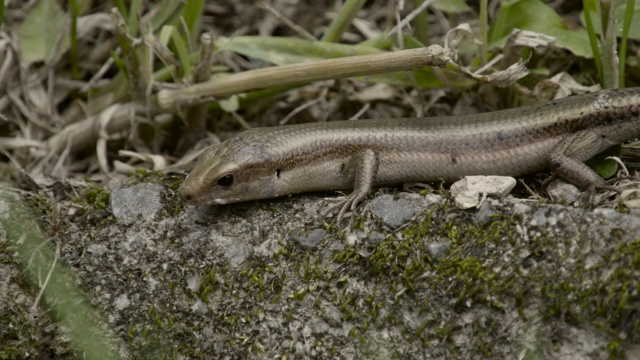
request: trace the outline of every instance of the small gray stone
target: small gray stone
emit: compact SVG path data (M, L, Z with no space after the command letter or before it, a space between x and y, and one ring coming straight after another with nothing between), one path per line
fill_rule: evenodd
M386 239L386 235L382 233L375 231L370 232L365 238L367 242L373 244L378 243Z
M220 234L216 231L212 230L208 237L211 244L213 244L220 249L231 266L236 267L241 264L253 254L253 247L235 238L231 238Z
M197 274L192 276L187 279L187 287L192 291L195 293L199 290L201 282L202 282L202 277Z
M427 320L428 315L424 314L421 314L417 311L402 311L402 321L407 327L413 331L417 330L422 326L423 322Z
M430 255L433 259L441 259L445 257L451 245L451 241L447 239L439 242L434 242L427 244L427 249Z
M550 208L542 207L535 212L531 217L530 225L535 226L555 226L557 222L557 217L550 210Z
M437 204L441 204L444 202L444 198L440 195L436 194L428 194L423 197L423 198L426 204L428 205Z
M513 213L516 214L520 214L520 215L529 213L531 210L531 206L528 205L528 204L521 202L515 202L513 206Z
M325 305L321 307L322 309L322 317L330 326L335 327L339 327L343 320L343 316L338 307L327 305Z
M475 215L475 222L478 224L483 224L490 220L493 215L497 214L497 212L494 208L494 204L492 200L487 198L480 207Z
M330 327L328 324L320 319L316 319L315 321L311 322L309 322L308 327L309 332L310 330L310 334L325 334L329 333Z
M478 205L484 196L493 196L501 199L508 195L515 186L517 181L514 178L505 176L468 176L456 182L451 186L450 190L455 200L456 206L461 209L466 209L474 207Z
M314 229L308 232L300 230L295 230L289 234L288 239L297 243L306 248L315 248L320 242L324 240L327 234L327 231L323 229Z
M198 300L191 306L191 310L195 313L205 314L208 312L208 308L207 304L201 301L202 300Z
M566 202L568 205L578 200L581 195L581 191L574 185L566 182L562 180L554 180L548 185L547 191L551 199L555 202Z
M91 253L98 256L102 255L107 251L107 247L103 245L99 244L92 244L87 247L87 252Z
M414 202L404 199L394 199L392 195L387 194L376 197L370 204L372 213L383 221L385 224L394 229L399 227L411 219L415 214L417 210L417 206Z
M114 307L119 310L122 310L128 307L131 303L126 294L123 294L119 296L114 300Z
M252 253L252 247L240 242L236 242L227 248L223 255L226 257L229 262L231 266L235 267L243 263L246 259L250 257Z
M163 189L161 186L153 184L139 184L128 188L123 188L117 187L112 190L110 198L110 205L113 215L120 221L124 223L129 224L139 221L139 216L144 220L151 220L163 206L161 196Z

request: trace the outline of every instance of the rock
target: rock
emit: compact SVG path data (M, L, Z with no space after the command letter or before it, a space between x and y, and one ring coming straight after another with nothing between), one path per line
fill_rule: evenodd
M547 191L549 195L553 202L563 202L569 204L573 203L581 196L582 192L574 185L566 182L562 180L554 180L548 185Z
M288 237L290 241L293 241L306 248L315 248L320 242L324 240L327 234L327 231L323 229L314 229L307 232L300 230L296 230L290 233Z
M126 188L116 187L111 191L110 202L111 212L119 221L127 224L131 224L141 219L146 220L151 220L163 206L161 193L165 190L160 186L155 184L139 184Z
M408 221L416 214L417 206L415 202L405 199L394 199L393 195L385 194L373 199L370 204L371 212L391 228L396 229Z
M482 200L484 196L494 196L501 199L510 193L516 184L516 180L512 177L498 176L468 176L456 182L452 185L450 190L455 199L456 206L462 209L466 209L478 206Z

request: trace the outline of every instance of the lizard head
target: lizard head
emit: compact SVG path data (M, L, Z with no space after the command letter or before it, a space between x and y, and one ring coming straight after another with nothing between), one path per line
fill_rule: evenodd
M185 180L179 191L180 196L183 201L193 205L224 204L275 197L275 187L279 171L273 166L269 156L259 147L249 144L240 137L235 137L206 149L200 156L191 172Z

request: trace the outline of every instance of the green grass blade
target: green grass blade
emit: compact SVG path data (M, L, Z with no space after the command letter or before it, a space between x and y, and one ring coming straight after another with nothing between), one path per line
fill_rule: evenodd
M625 15L622 32L621 43L619 54L619 88L625 88L625 78L626 80L625 71L627 49L627 44L629 32L632 23L633 15L635 7L635 0L627 0Z
M130 9L129 16L124 18L127 19L127 25L130 33L129 35L134 38L138 36L139 32L139 17L141 16L142 10L143 5L142 0L132 0Z
M172 23L174 18L176 18L182 14L184 6L185 6L183 2L179 1L164 1L159 4L157 8L153 10L155 12L151 21L151 27L154 32L159 30L163 26ZM179 22L175 22L176 24Z
M192 72L192 63L190 53L188 49L188 45L178 31L173 26L167 25L167 27L171 27L170 35L171 43L177 54L178 59L180 63L182 72L184 76L190 77ZM165 28L164 26L162 32L165 32Z
M328 42L337 42L341 36L357 15L357 13L362 7L367 0L347 0L336 17L329 26L321 41Z
M480 0L480 25L480 52L481 64L484 65L487 63L488 59L488 15L487 8L488 4L487 0Z
M199 32L200 26L201 18L204 1L202 0L188 0L184 9L183 14L184 20L187 26L189 43L193 44L197 41L200 31Z
M218 50L234 51L243 55L262 60L278 65L292 64L315 60L338 58L348 56L373 54L385 52L382 50L368 46L331 43L292 38L247 36L239 36L231 39L227 38L219 38L216 44ZM368 76L366 80L404 86L412 86L416 83L408 72L396 72ZM421 87L430 88L442 86L442 81L436 76L431 68L413 69L413 75Z
M589 41L596 66L600 79L603 79L602 59L600 55L599 45L597 38L597 33L592 20L591 15L591 8L589 0L583 0L584 13L587 30Z
M277 65L281 65L297 63L312 60L325 59L357 55L365 55L383 52L382 50L367 46L352 45L332 43L293 38L250 36L239 36L232 38L219 38L216 42L216 46L217 50L222 50L233 51L258 59L264 60Z
M428 12L428 8L427 8L416 16L414 20L415 33L417 40L424 44L429 44L429 35ZM414 8L418 8L425 0L414 0Z
M115 6L119 11L123 18L128 18L128 13L125 5L123 1L124 0L114 0L114 4Z
M52 242L48 241L39 229L36 219L29 208L23 203L18 195L10 191L0 189L0 229L6 230L6 237L10 244L15 247L19 256L24 275L34 288L34 292L41 292L42 297L40 307L55 321L63 325L75 348L80 357L87 359L120 359L118 352L114 350L113 345L118 344L118 340L105 331L107 323L100 313L93 307L83 293L82 289L78 288L73 274L59 258L59 248L54 251Z
M71 17L70 22L70 56L71 74L72 78L76 80L80 78L78 67L78 50L77 27L77 19L79 12L80 5L77 2L77 0L69 0L69 8Z

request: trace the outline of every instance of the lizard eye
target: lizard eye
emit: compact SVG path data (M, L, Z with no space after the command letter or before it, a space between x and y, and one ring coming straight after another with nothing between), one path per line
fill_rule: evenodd
M218 185L222 187L228 187L232 185L234 180L234 178L232 174L227 174L218 179L217 184Z

